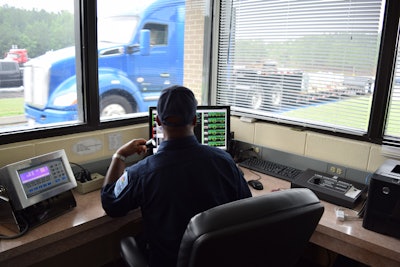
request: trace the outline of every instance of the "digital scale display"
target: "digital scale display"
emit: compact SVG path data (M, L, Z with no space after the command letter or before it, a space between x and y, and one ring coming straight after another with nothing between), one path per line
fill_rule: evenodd
M20 179L23 184L30 182L42 177L50 175L50 172L48 166L41 166L43 167L35 168L33 169L19 174Z
M10 200L15 210L22 210L35 204L61 194L72 189L77 186L75 178L64 149L33 157L3 166L0 170L0 178L2 185L6 187Z
M23 189L27 197L30 197L45 191L56 186L63 184L69 181L68 177L61 159L56 159L26 169L22 169L18 171L18 175L21 182L23 186Z

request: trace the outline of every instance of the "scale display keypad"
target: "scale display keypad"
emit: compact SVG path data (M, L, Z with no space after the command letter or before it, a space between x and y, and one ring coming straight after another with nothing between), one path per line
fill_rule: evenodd
M18 173L20 180L22 184L27 197L29 197L39 193L52 187L57 186L68 181L68 176L61 160L53 160L31 168L20 170Z

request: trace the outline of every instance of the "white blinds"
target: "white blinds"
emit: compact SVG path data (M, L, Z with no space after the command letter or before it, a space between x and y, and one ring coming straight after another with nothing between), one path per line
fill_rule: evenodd
M389 107L388 116L385 128L384 139L383 144L387 146L395 147L397 151L391 153L395 153L396 155L400 155L400 54L397 50L397 57L395 70L392 82L392 87Z
M364 134L367 130L376 70L383 14L384 1L370 0L303 0L299 1L289 0L264 1L246 0L222 1L221 5L217 84L217 104L231 105L233 114L246 116L356 134Z

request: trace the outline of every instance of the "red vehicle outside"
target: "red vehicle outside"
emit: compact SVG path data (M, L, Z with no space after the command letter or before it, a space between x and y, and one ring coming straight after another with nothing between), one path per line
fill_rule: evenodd
M19 49L15 48L17 49L10 49L9 52L6 53L5 58L5 59L10 60L16 61L20 65L28 61L28 54L27 49Z

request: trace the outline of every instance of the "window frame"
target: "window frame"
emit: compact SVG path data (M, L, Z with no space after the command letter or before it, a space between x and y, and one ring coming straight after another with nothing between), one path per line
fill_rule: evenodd
M396 51L400 47L396 48L399 32L400 2L395 0L386 0L386 4L382 32L382 37L378 60L377 72L373 96L367 137L367 141L382 144L384 137L384 132L387 120L390 98L392 82L394 74L396 61ZM381 88L390 88L387 90L378 90Z
M66 135L119 127L147 122L147 116L100 122L100 114L98 108L87 108L90 107L99 107L98 80L98 75L97 68L98 64L97 41L97 1L75 0L75 8L74 12L79 15L75 17L75 34L76 42L80 45L76 45L76 57L81 59L76 61L77 71L82 75L77 75L77 84L81 84L82 90L78 94L78 99L82 104L79 108L79 112L82 116L82 123L44 127L39 129L24 129L19 131L0 134L0 145L37 139L43 138L43 136L50 137L61 136Z
M38 129L26 129L19 132L11 132L0 134L1 138L0 145L43 138L43 136L50 137L80 133L143 123L147 123L147 116L106 121L100 122L99 109L89 108L99 106L97 71L97 7L97 1L75 0L75 14L81 14L75 20L77 42L81 45L76 46L77 50L77 58L82 59L76 64L82 71L78 81L82 86L82 93L79 97L83 104L80 111L83 123L74 125L56 126ZM390 90L379 90L379 88L390 88L394 69L400 12L400 2L396 0L386 0L385 10L379 54L374 92L372 98L372 103L367 134L361 136L308 127L303 127L266 119L260 120L266 123L278 124L284 126L297 128L355 140L365 141L378 144L382 144L390 95ZM212 0L208 7L212 9L209 14L215 15L205 22L205 34L210 33L208 46L205 44L204 59L209 62L204 62L203 68L209 71L209 78L204 82L202 104L216 105L217 64L211 64L218 59L218 45L220 5L223 0Z

